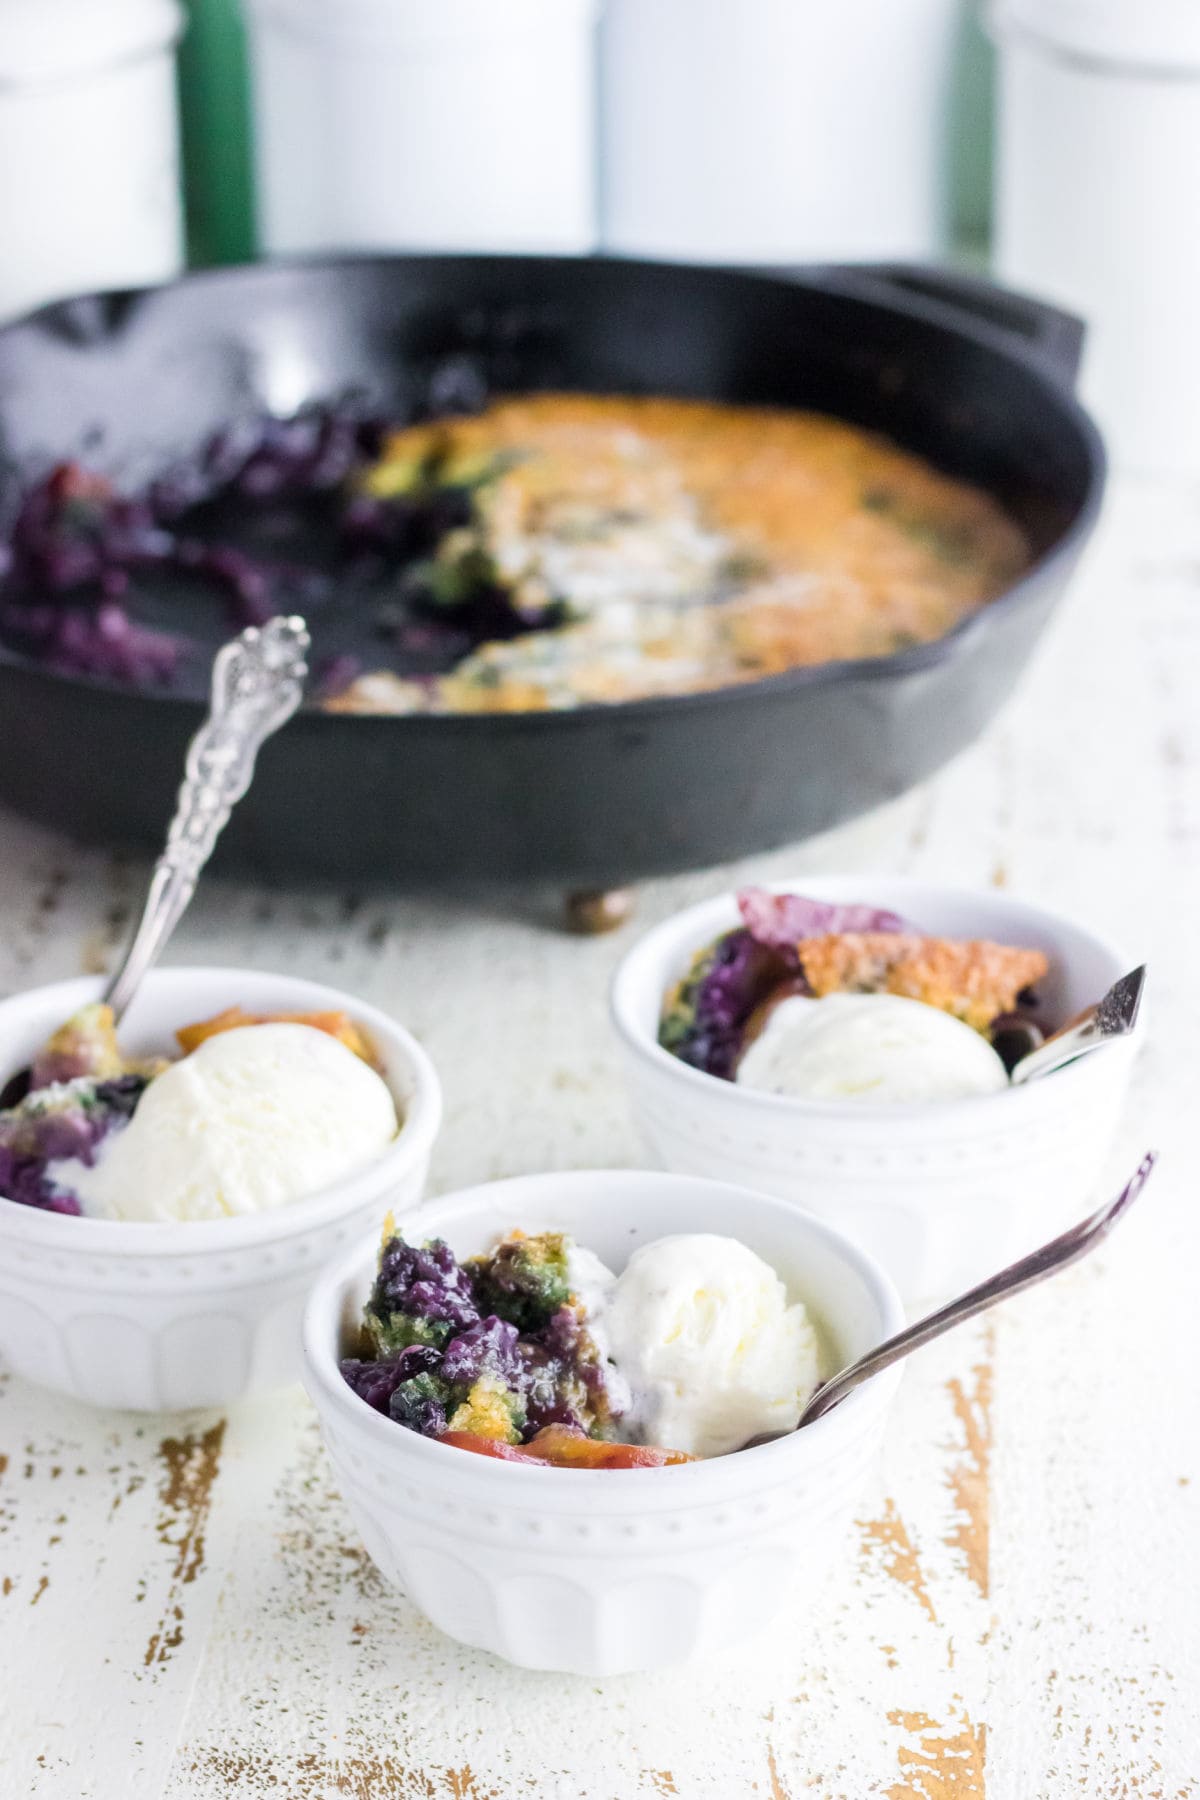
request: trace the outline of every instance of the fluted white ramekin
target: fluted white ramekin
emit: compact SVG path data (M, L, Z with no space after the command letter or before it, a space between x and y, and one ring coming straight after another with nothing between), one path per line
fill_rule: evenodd
M378 1243L366 1238L316 1282L305 1318L306 1381L343 1494L374 1562L430 1620L451 1636L525 1667L597 1675L662 1667L732 1647L788 1603L801 1631L807 1604L836 1563L882 1436L899 1369L877 1376L803 1432L723 1458L658 1469L588 1471L525 1466L497 1461L423 1438L371 1409L341 1380L337 1359L349 1348L375 1268ZM510 1229L565 1229L619 1272L636 1246L674 1232L708 1231L736 1236L772 1264L821 1325L831 1369L857 1356L901 1326L902 1306L887 1276L841 1233L782 1201L717 1183L664 1174L604 1171L518 1177L426 1203L404 1223L410 1241L443 1236L460 1257L481 1251Z
M441 1114L440 1086L431 1062L413 1038L378 1009L334 988L285 975L238 969L168 968L150 973L122 1025L122 1044L134 1054L178 1053L173 1030L238 1003L250 1011L343 1009L369 1032L404 1121L393 1146L370 1167L313 1195L263 1214L191 1223L129 1223L53 1214L0 1198L0 1359L28 1378L87 1403L149 1411L223 1403L294 1381L300 1374L300 1325L306 1293L318 1269L347 1244L378 1228L387 1209L404 1212L419 1200ZM101 982L84 978L37 989L0 1002L0 1086L81 1005L98 997Z
M656 1038L664 997L698 951L740 921L734 895L726 894L676 914L643 936L616 970L610 1003L632 1105L646 1137L667 1168L743 1183L797 1202L848 1231L884 1264L908 1302L916 1302L963 1289L1050 1238L1086 1211L1119 1121L1144 1023L1131 1037L1043 1079L986 1097L906 1104L794 1100L749 1089L699 1072L660 1047ZM771 884L774 890L892 909L927 932L1044 949L1052 970L1039 987L1046 1017L1061 1023L1092 1002L1137 961L1078 923L995 890L973 891L858 873L850 876L806 876Z

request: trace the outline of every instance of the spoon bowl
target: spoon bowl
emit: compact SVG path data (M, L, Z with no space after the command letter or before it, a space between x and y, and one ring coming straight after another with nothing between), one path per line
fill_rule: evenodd
M1010 1072L1010 1083L1018 1085L1043 1077L1131 1033L1136 1025L1146 977L1146 968L1143 964L1122 977L1109 988L1099 1001L1085 1009L1017 1062Z

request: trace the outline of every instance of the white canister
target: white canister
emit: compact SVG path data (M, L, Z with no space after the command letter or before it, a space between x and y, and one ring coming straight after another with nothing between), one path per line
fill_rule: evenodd
M399 249L579 252L595 245L594 108L594 29L597 0L249 0L261 238L271 253Z
M963 0L838 0L837 4L801 4L799 0L607 0L601 31L601 214L603 243L615 251L707 261L751 262L928 257L944 245L948 234L951 95L963 24Z
M1089 325L1080 389L1106 431L1115 460L1128 467L1200 475L1200 225L1196 188L1200 175L1200 9L1193 0L1004 0L992 10L992 31L1000 47L995 262L1000 279L1077 311Z
M176 0L3 0L0 20L0 316L13 316L45 301L81 292L159 282L179 272L183 257L174 49L184 18Z

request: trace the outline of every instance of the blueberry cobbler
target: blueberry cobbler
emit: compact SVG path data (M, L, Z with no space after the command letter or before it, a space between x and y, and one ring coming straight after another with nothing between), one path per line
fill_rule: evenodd
M103 1080L83 1076L31 1092L21 1106L0 1114L0 1197L52 1212L78 1214L83 1210L77 1194L58 1179L57 1170L68 1163L94 1167L105 1140L129 1122L147 1085L147 1078L136 1073Z
M681 979L665 996L658 1037L663 1048L707 1074L777 1095L820 1100L920 1101L985 1094L1007 1088L1011 1064L1041 1041L1036 985L1048 974L1049 961L1041 950L929 935L892 912L865 905L836 904L751 888L737 896L742 923L699 952Z
M817 1337L803 1305L790 1299L776 1271L736 1239L707 1234L673 1235L639 1247L619 1276L563 1233L511 1231L487 1252L459 1261L443 1240L411 1245L387 1222L378 1270L364 1313L358 1354L341 1361L342 1376L361 1400L402 1427L448 1444L508 1461L592 1469L657 1467L735 1451L759 1435L792 1428L817 1383Z
M665 397L555 393L489 397L479 382L433 383L411 419L372 418L345 404L309 408L292 419L239 417L145 486L128 488L79 463L60 463L20 495L0 553L0 642L56 670L146 688L192 680L199 657L185 621L205 612L234 629L297 609L313 620L325 706L352 713L536 711L702 691L830 661L888 656L941 637L1000 594L1029 564L1031 548L1019 526L984 491L952 478L882 437L820 414Z
M18 1105L0 1112L0 1198L47 1211L116 1220L184 1222L258 1212L316 1191L332 1180L353 1174L384 1152L399 1130L394 1098L375 1065L372 1047L356 1023L341 1013L251 1015L237 1006L176 1032L182 1055L176 1060L126 1058L118 1042L112 1010L98 1003L83 1007L55 1033L33 1059L28 1092Z

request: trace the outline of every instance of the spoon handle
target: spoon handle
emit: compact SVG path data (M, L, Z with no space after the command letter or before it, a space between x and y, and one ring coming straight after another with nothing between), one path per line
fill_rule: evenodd
M303 693L309 635L302 619L277 617L260 628L250 627L220 650L214 660L209 713L188 747L185 775L163 853L155 866L140 920L122 962L112 976L103 997L119 1021L146 973L153 966L191 899L199 876L236 802L244 796L250 784L259 747L296 712Z
M800 1417L799 1427L807 1425L840 1403L857 1385L966 1320L990 1308L1000 1300L1032 1286L1083 1257L1109 1234L1141 1191L1157 1160L1156 1152L1148 1152L1119 1196L1055 1239L920 1320L847 1367L817 1390Z

